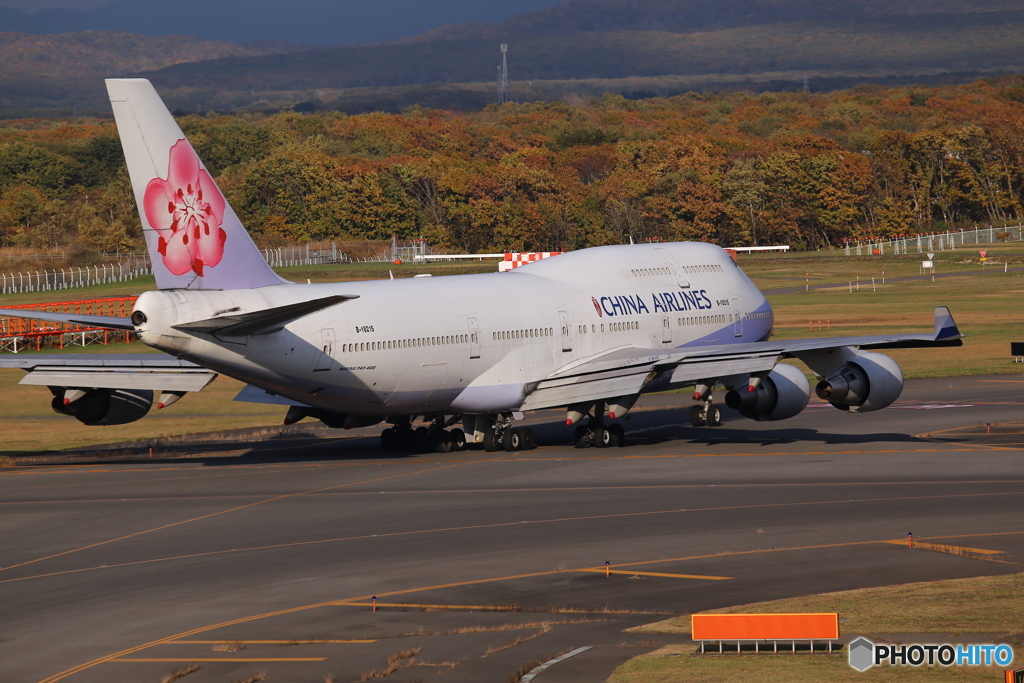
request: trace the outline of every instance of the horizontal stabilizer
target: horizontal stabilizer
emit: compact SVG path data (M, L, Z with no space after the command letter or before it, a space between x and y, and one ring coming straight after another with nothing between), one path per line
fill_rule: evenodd
M270 333L282 328L286 324L304 316L348 300L356 299L360 295L334 295L318 299L240 314L220 316L203 320L173 326L175 329L194 334L198 333L214 335L220 337L240 337Z
M135 330L134 326L129 318L53 312L35 311L24 309L0 309L0 316L20 318L70 324L83 326L123 330Z

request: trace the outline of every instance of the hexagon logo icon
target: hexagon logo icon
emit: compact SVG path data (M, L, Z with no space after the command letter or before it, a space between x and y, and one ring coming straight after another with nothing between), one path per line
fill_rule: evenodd
M862 672L873 666L873 656L874 646L872 642L863 637L859 637L848 645L848 662L851 667Z

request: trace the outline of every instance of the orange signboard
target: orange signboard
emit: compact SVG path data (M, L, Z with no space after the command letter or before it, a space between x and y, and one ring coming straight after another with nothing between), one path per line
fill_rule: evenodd
M790 613L786 614L691 614L692 640L833 640L839 637L838 613Z

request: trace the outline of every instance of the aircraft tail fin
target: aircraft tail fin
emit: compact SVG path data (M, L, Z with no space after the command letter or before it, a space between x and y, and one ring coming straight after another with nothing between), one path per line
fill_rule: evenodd
M107 79L106 83L157 283L160 289L244 289L284 283L269 266L195 152L150 82L145 79Z

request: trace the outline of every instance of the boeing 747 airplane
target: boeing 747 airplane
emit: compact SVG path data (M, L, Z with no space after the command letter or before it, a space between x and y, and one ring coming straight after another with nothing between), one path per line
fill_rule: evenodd
M783 420L804 410L812 392L804 371L779 361L797 358L817 376L816 394L844 412L869 412L888 406L899 397L904 383L899 365L877 349L961 345L961 335L945 306L935 309L934 333L772 340L773 312L765 297L723 249L706 243L671 243L596 247L560 255L503 273L326 284L298 284L285 281L272 271L151 84L143 79L111 79L107 85L158 287L139 296L130 318L0 310L1 315L131 330L146 344L165 354L6 357L0 365L29 371L21 383L50 387L54 410L88 425L125 424L145 417L154 402L162 409L223 374L247 383L237 399L282 405L287 424L310 416L336 428L388 423L380 436L383 450L446 451L480 443L487 450L532 448L533 432L516 424L526 411L563 407L578 447L623 445L621 421L642 394L693 386L695 403L688 418L694 426L722 424L712 390L722 385L726 404L753 420Z

